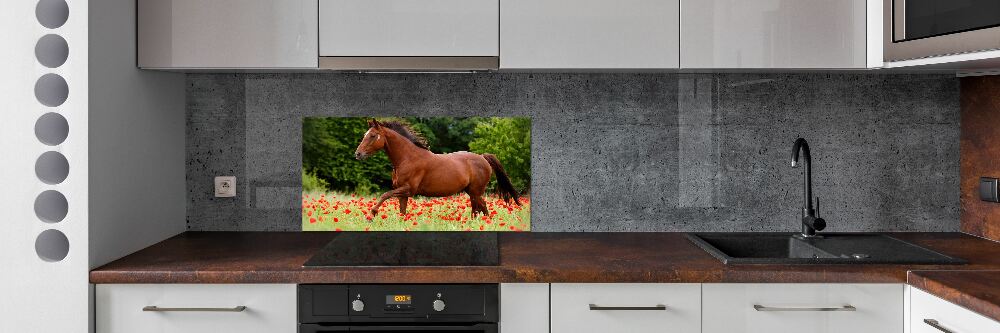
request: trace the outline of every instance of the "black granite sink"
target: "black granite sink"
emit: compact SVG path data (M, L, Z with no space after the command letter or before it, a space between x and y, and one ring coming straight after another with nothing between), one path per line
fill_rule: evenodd
M734 264L966 264L964 260L943 254L882 234L843 233L830 233L814 238L801 238L792 233L688 233L688 239L727 265Z

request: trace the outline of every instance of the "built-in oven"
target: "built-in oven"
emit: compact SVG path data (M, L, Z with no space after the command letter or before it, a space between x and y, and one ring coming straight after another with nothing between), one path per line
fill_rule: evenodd
M898 61L981 51L1000 49L1000 1L996 0L884 0L884 57L886 61Z
M498 333L499 305L498 284L406 284L402 285L376 284L311 284L298 286L299 333L346 332L389 333L398 332Z

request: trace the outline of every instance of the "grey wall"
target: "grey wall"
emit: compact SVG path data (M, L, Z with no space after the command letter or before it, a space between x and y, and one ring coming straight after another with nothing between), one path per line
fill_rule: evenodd
M136 64L135 1L94 0L89 2L89 61L88 109L89 121L88 194L89 220L89 265L94 268L185 231L185 118L184 114L185 78L182 74L138 70Z
M959 82L950 76L844 74L198 74L187 76L187 151L188 229L193 230L299 230L301 117L313 116L533 116L533 231L797 231L801 204L801 170L790 168L791 143L799 136L809 139L813 150L815 191L822 201L821 213L833 231L958 231L959 167ZM213 198L212 178L219 175L237 175L237 198Z

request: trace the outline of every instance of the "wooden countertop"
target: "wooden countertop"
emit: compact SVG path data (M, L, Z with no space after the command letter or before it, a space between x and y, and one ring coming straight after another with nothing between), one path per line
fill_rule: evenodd
M968 271L961 271L944 270L940 271L911 271L908 275L908 284L951 302L998 321L1000 321L1000 270Z
M334 237L335 233L313 232L186 232L93 270L90 274L90 283L450 283L558 282L741 283L907 283L994 319L1000 319L1000 243L960 233L893 233L889 235L968 261L967 265L753 265L727 266L686 240L683 233L500 233L500 265L488 267L342 267L306 268L301 265Z
M950 255L969 260L969 265L760 265L727 266L689 242L682 233L500 233L500 265L487 267L302 267L303 263L327 243L336 233L308 232L186 232L96 269L89 274L91 283L476 283L521 282L773 282L905 283L909 270L1000 270L1000 243L958 233L893 233L892 236Z

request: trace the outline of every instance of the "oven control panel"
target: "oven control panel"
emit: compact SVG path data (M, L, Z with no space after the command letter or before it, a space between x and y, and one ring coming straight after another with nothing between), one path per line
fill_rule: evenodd
M490 293L496 289L489 285L350 285L350 292L353 302L362 302L371 306L359 310L355 309L350 315L355 316L368 316L377 317L445 315L484 315L487 311L486 303Z
M431 284L409 285L318 285L299 285L299 306L301 322L355 323L378 322L436 322L440 321L465 322L487 322L498 320L499 305L498 284L453 284L441 285Z

